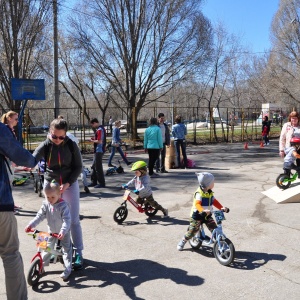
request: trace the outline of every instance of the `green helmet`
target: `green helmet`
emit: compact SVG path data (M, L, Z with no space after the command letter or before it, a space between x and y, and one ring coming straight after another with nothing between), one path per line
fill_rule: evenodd
M131 171L134 171L142 169L146 167L147 167L147 163L143 161L138 161L134 163L131 168Z

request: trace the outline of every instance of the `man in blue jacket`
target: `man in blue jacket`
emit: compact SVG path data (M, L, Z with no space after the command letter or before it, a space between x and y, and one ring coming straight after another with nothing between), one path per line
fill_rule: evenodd
M0 233L0 253L5 271L5 278L7 299L12 300L14 299L23 300L27 299L27 287L24 272L24 268L22 258L19 249L19 244L17 222L14 212L14 202L8 175L9 168L5 156L18 165L29 167L34 167L37 163L35 159L30 152L23 148L21 144L15 139L7 127L2 123L0 123Z

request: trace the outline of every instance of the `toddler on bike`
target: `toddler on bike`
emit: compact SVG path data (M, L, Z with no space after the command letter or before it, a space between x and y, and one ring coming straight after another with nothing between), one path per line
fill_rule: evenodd
M196 173L199 183L199 187L194 194L193 199L193 205L191 211L190 220L190 224L188 230L178 244L176 248L180 251L182 251L186 242L194 236L198 231L201 225L201 224L205 223L208 229L212 232L217 226L211 214L213 205L217 208L226 212L230 212L228 208L222 206L216 198L215 198L212 190L214 186L214 176L210 173L204 172L202 173Z
M34 228L41 222L46 218L47 219L48 231L51 233L59 233L58 238L61 242L61 244L63 251L63 259L65 267L64 272L60 276L64 281L67 280L71 273L72 267L72 246L70 234L71 218L69 207L67 202L60 198L60 185L53 180L51 183L47 184L44 188L44 192L48 201L44 201L35 218L29 222L29 223L25 228L25 232L30 232ZM51 253L45 252L43 254L43 267L48 266L51 258ZM47 247L48 246L53 249L57 238L50 236Z
M283 169L286 170L296 170L298 174L298 179L300 176L300 166L297 166L295 163L296 159L300 159L300 138L298 137L292 137L290 141L290 143L291 147L285 148L284 153L285 151L284 164Z
M164 217L168 217L168 210L164 208L154 200L150 184L150 177L147 172L147 166L146 162L142 161L138 161L133 164L131 170L135 172L135 177L126 184L122 185L122 188L126 189L127 188L132 185L136 186L133 192L138 195L136 202L140 204L148 203L150 205L155 209L163 211Z

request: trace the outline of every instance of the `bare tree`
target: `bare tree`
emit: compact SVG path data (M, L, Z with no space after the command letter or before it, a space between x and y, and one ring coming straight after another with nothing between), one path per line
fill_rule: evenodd
M0 97L2 105L12 109L19 109L20 102L13 102L11 98L10 78L32 78L40 76L40 70L39 65L49 59L42 54L47 51L48 45L47 37L45 33L45 29L49 21L49 14L50 2L46 0L0 0L0 15L1 13L0 25Z
M87 61L93 69L104 77L108 85L114 88L116 97L113 102L125 110L128 118L129 131L134 139L136 135L135 121L141 108L154 102L167 93L179 81L186 76L195 65L207 57L211 38L211 29L210 24L204 17L199 9L200 0L176 0L172 1L158 0L95 0L86 7L85 16L82 14L72 21L73 35L77 40L79 45L86 53ZM117 100L121 98L121 103Z

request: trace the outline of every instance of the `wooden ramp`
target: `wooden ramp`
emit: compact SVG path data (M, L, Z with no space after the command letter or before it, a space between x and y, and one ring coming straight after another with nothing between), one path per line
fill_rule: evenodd
M273 200L277 203L300 203L300 181L298 178L296 181L292 182L291 186L288 189L284 190L281 189L276 186L271 188L270 189L263 192L262 193Z

